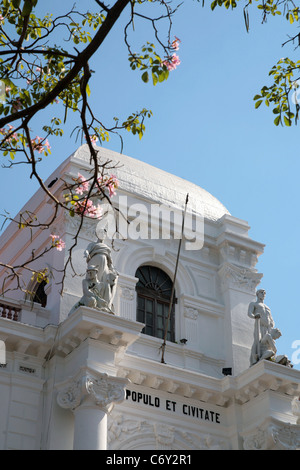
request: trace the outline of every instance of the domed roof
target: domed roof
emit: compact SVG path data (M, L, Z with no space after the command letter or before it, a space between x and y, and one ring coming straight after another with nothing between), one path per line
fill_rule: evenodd
M119 188L125 191L161 204L170 205L182 209L184 205L187 193L189 194L189 199L197 203L197 207L200 207L202 215L207 219L215 221L219 219L225 214L230 214L222 203L208 192L195 184L139 160L133 158L101 147L97 147L99 158L101 163L109 162L107 166L119 181ZM71 161L79 160L89 162L90 158L89 150L87 143L76 150L74 154L70 157Z

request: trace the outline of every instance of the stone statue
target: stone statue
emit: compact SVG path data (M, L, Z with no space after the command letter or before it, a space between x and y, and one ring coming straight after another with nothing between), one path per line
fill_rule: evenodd
M97 267L97 277L99 282L103 284L102 293L103 298L107 303L108 308L112 311L112 304L116 289L118 274L113 265L111 254L111 250L104 242L106 234L106 229L101 229L97 231L97 241L89 244L84 253L86 259L88 268L92 265Z
M106 235L106 229L97 230L97 241L89 244L84 253L87 263L86 278L82 281L83 296L75 305L71 310L70 314L81 305L99 309L114 314L113 307L113 300L115 293L117 284L118 274L113 265L110 248L103 242Z
M256 302L250 302L248 310L248 317L255 319L254 336L254 341L251 353L250 364L252 365L262 359L270 359L275 356L276 352L275 344L275 340L281 336L281 332L274 328L275 324L271 314L271 310L264 302L266 291L261 289L256 292L257 299ZM269 352L273 350L273 353Z
M264 337L261 338L260 345L260 359L270 359L276 356L277 349L275 344L275 340L279 338L281 334L280 330L276 328L272 328L270 332L266 333L265 333Z

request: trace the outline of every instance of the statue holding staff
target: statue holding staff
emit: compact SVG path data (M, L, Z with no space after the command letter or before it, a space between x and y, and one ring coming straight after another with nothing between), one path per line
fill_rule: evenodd
M271 335L271 332L275 325L274 321L272 317L270 308L264 303L266 292L264 289L261 289L256 292L257 300L249 304L248 313L248 317L255 319L254 336L254 341L251 354L250 363L252 365L259 361L262 357L262 346L261 341L265 336L266 334Z

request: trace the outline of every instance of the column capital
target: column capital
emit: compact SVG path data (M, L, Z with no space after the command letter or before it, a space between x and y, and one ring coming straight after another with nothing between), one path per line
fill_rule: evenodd
M287 423L273 419L268 421L244 437L244 441L243 446L245 450L300 450L300 426Z
M260 282L263 274L259 273L254 270L247 268L241 268L235 265L225 261L221 267L218 272L221 280L223 290L230 288L234 288L251 293L255 293L256 288Z
M112 410L115 403L121 403L125 398L125 388L129 381L128 379L121 378L110 376L106 373L92 372L85 369L80 371L75 377L71 377L57 386L58 389L57 402L62 408L74 410L82 405L94 406L100 409L106 413Z

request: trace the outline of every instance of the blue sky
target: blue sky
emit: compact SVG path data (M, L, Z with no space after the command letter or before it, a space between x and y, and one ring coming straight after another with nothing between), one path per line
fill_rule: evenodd
M114 115L123 118L143 107L151 109L154 116L146 123L147 129L142 141L128 133L124 134L124 153L182 177L204 188L220 200L234 216L247 221L251 227L250 237L266 245L265 253L261 256L257 267L264 275L261 285L267 292L266 302L271 308L276 325L284 335L277 341L278 353L290 356L297 350L292 348L293 341L300 340L300 319L297 294L299 287L299 253L297 245L299 237L299 159L298 155L299 127L285 128L274 126L272 111L264 106L255 111L253 98L263 85L271 84L268 73L277 60L286 56L298 58L292 46L281 47L288 34L295 34L298 30L281 17L271 18L263 26L254 6L250 11L250 33L245 30L242 7L232 12L219 7L212 13L208 2L204 8L197 1L186 0L173 20L173 33L182 40L179 54L182 64L171 73L168 81L154 87L143 83L138 73L130 70L123 38L123 29L126 19L124 14L110 37L105 42L103 48L92 61L91 66L96 72L91 83L94 111L109 126ZM13 170L1 169L1 214L6 208L13 216L37 188L34 182L25 182L24 175L30 171L19 166ZM41 174L46 179L56 167L81 144L69 136L76 116L72 115L63 139L51 142L52 154L44 160ZM139 46L153 40L148 29L137 26L134 39ZM52 12L58 12L61 5L70 5L74 2L53 0L51 4ZM119 139L112 139L105 147L120 151Z

